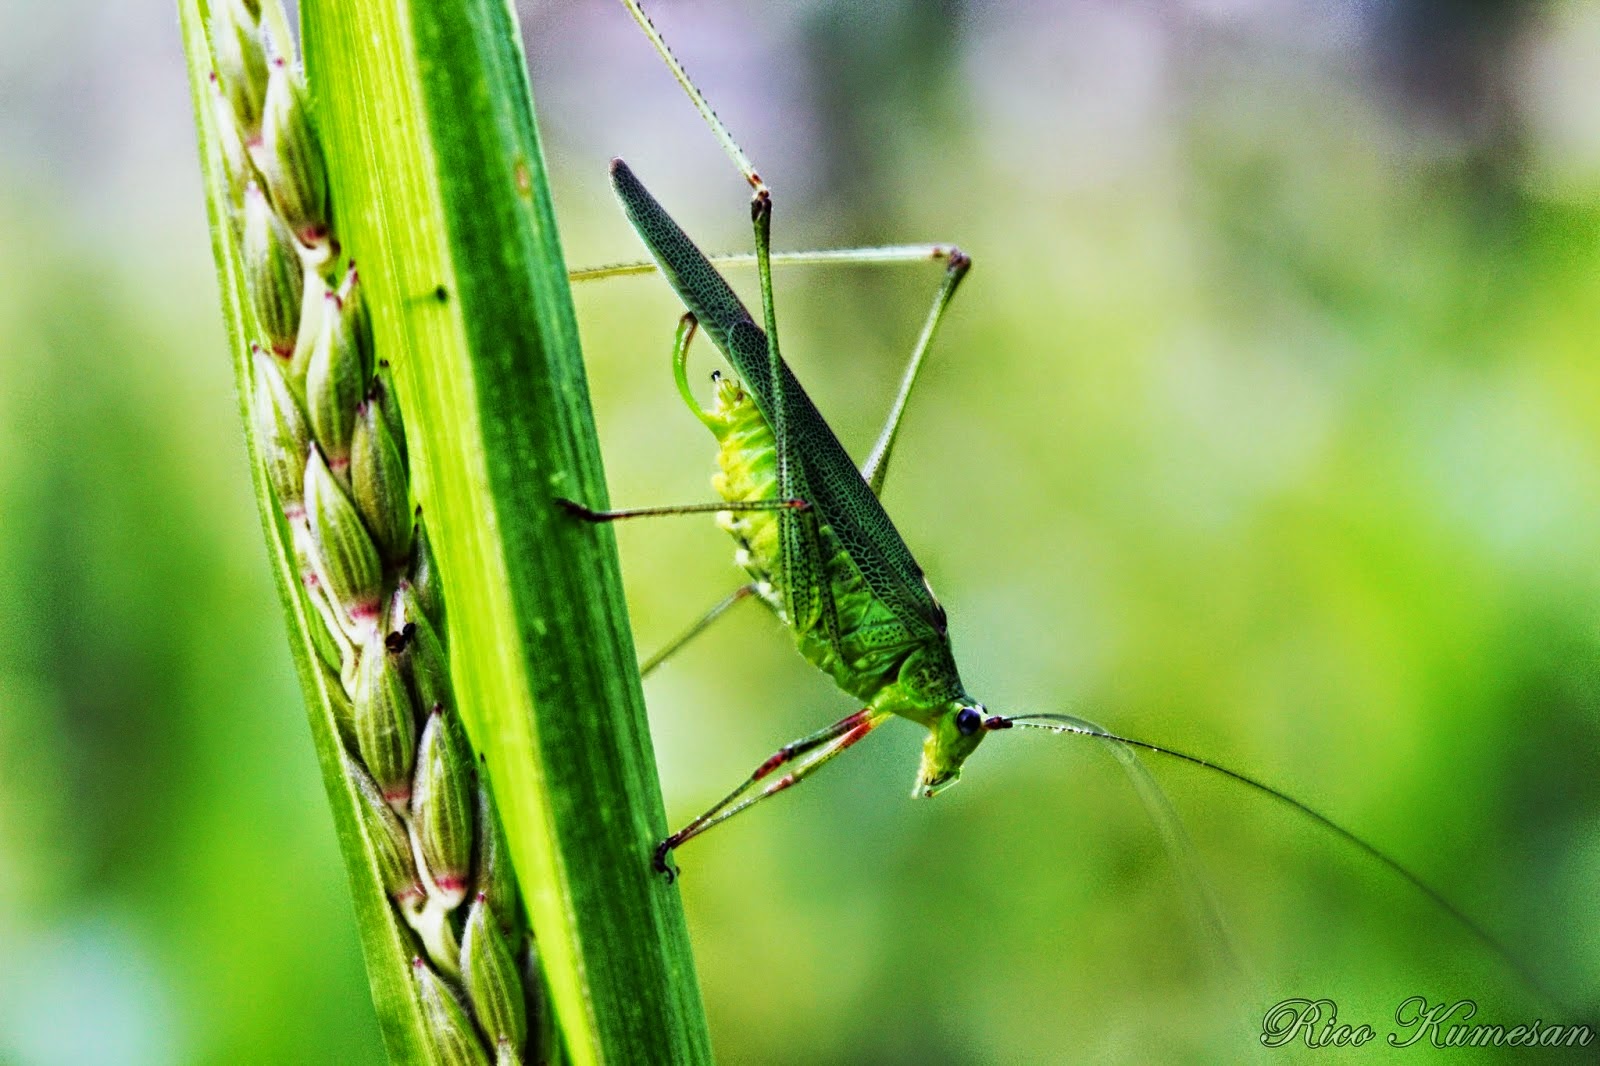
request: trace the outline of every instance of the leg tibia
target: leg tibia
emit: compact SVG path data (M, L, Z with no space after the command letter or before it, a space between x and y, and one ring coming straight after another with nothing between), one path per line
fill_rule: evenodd
M707 629L732 607L742 600L755 594L757 587L753 581L740 587L713 606L693 624L640 665L641 678L648 677L651 673Z
M728 511L806 511L810 506L805 500L789 498L770 500L738 501L725 501L612 510L594 510L568 498L556 497L555 502L576 518L593 523L608 522L631 518L713 513Z
M971 266L971 259L959 250L951 248L946 273L909 360L893 405L884 426L862 470L862 475L876 494L880 494L887 472L887 467L910 396L939 325L955 292Z
M909 245L802 250L770 253L770 261L774 266L797 265L861 265L865 266L896 265L952 260L962 256L959 249L949 244ZM571 270L568 276L570 282L581 282L656 273L658 266L652 261L642 260ZM710 262L717 267L753 267L757 265L757 257L749 252L707 256Z
M889 717L888 712L865 708L823 729L784 746L763 761L749 777L720 802L657 845L654 858L657 871L672 874L666 859L670 852L689 840L756 804L797 784L823 765L854 744ZM800 763L795 769L751 794L752 789L779 768L799 759Z

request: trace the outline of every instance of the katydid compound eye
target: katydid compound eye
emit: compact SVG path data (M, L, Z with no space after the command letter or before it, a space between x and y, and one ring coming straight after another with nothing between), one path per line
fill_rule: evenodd
M964 736L969 736L977 732L981 725L981 715L976 709L968 707L959 711L955 720L955 724L959 733Z

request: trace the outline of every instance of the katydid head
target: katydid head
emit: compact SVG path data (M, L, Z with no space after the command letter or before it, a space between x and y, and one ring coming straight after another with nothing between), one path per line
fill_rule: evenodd
M929 735L924 745L922 760L913 797L933 797L959 780L963 763L971 755L990 728L988 723L996 720L989 717L983 706L964 699L953 700L928 722Z

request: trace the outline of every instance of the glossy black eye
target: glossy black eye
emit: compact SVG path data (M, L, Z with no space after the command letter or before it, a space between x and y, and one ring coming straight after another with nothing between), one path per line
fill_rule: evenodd
M969 736L977 732L981 725L981 715L976 709L969 707L960 710L955 719L955 725L959 733L964 736Z

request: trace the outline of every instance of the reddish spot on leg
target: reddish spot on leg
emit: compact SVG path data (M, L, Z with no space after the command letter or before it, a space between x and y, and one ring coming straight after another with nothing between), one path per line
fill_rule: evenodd
M862 722L847 733L840 743L840 750L850 747L871 731L874 723L868 722Z
M785 747L772 755L752 774L751 781L760 781L774 770L788 761L793 757L792 749Z

